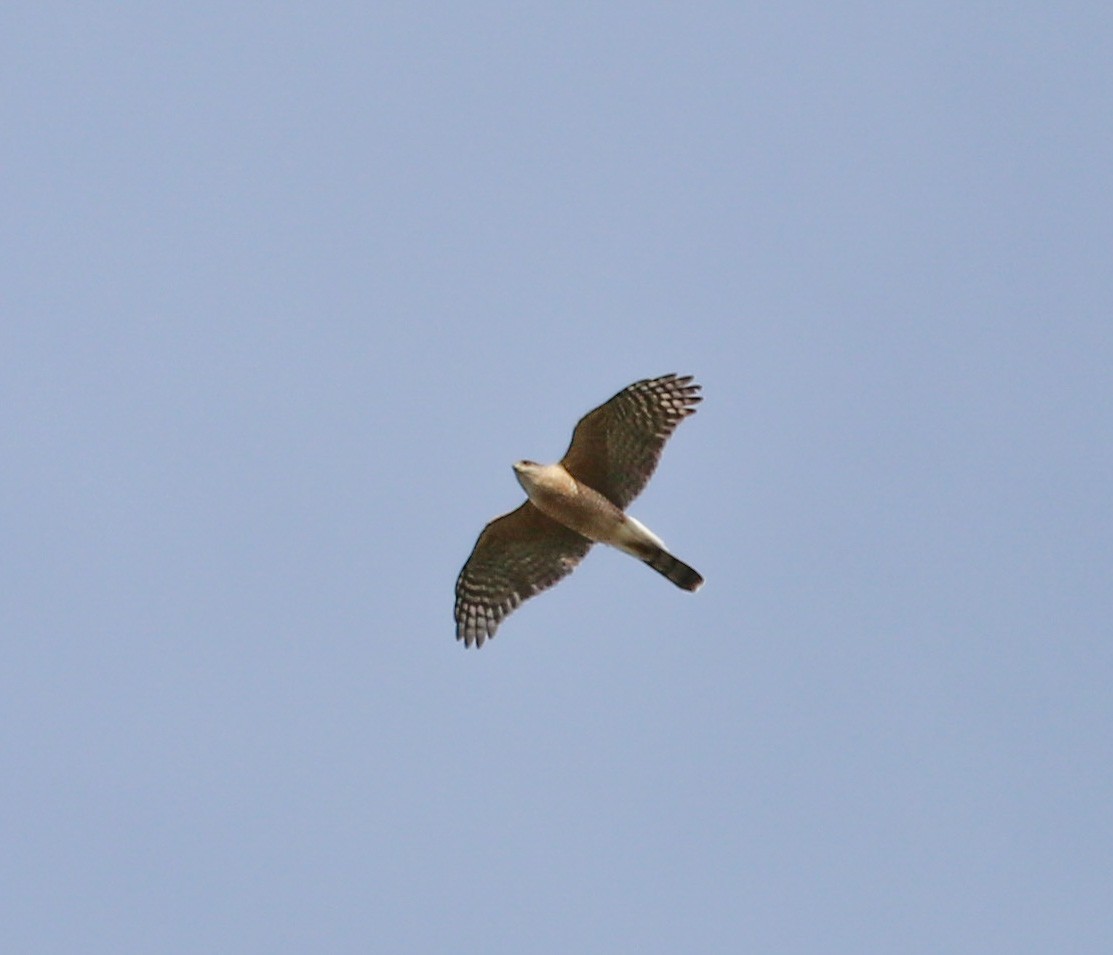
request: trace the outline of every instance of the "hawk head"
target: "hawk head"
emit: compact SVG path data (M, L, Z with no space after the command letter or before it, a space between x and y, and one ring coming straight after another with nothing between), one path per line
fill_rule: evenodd
M531 477L535 479L537 472L541 466L535 462L530 460L521 460L512 465L517 479L522 486L528 490L528 483Z

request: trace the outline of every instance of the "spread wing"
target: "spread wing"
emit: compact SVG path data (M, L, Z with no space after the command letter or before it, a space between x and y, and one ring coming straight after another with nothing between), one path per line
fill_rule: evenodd
M502 620L528 598L552 586L574 569L591 547L590 541L546 516L527 501L517 509L490 522L483 530L456 583L455 617L457 626L457 639L463 639L467 646L481 646L487 638L493 637Z
M629 386L583 417L576 426L571 443L561 463L576 479L600 492L623 510L643 489L655 470L665 443L682 419L695 412L696 406L702 399L698 394L700 386L692 383L692 376L669 375L643 380Z

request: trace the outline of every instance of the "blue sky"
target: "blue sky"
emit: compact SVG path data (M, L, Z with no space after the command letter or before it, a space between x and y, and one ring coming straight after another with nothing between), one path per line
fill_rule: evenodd
M0 14L4 78L0 345L3 665L0 669L0 948L31 953L308 951L1106 953L1113 944L1113 505L1113 14L1101 3L497 4L13 3ZM691 597L622 555L598 549L561 586L523 606L478 653L453 641L452 583L484 522L521 502L511 462L559 457L579 416L633 380L672 371L697 375L706 401L671 441L655 480L631 510L709 581Z

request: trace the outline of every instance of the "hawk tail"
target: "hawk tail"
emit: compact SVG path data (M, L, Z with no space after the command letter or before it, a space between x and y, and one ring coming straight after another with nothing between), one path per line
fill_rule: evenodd
M684 590L695 592L704 582L704 578L695 570L675 557L663 548L658 547L652 555L643 559L650 567Z

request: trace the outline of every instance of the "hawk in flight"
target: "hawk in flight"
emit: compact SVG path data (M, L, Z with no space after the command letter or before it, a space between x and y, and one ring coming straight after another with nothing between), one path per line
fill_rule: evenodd
M695 412L700 396L691 376L668 375L636 382L584 416L576 426L570 445L561 462L544 466L524 459L514 465L515 475L529 497L519 508L486 524L456 582L455 614L457 639L479 647L495 633L502 620L528 598L554 585L576 567L594 543L607 543L643 561L682 589L695 592L704 582L702 576L668 552L662 540L624 511L653 475L665 443L682 419Z

